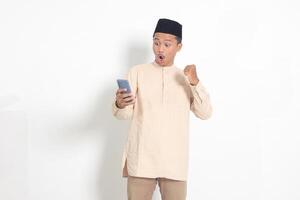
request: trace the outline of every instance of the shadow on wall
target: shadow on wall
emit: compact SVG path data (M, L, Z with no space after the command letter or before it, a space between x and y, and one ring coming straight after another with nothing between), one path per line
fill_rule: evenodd
M138 64L148 63L152 61L151 59L152 47L151 47L145 44L148 44L148 39L146 40L140 41L140 40L128 42L128 54L122 59L128 62L124 63L127 65L125 66L131 67ZM151 41L150 39L149 41Z
M127 178L122 178L121 167L121 161L123 149L126 142L127 134L130 122L129 120L118 120L112 115L111 106L115 99L115 93L117 89L116 78L110 82L111 83L108 88L105 88L102 95L100 95L99 103L99 107L98 111L102 110L102 112L98 113L99 117L96 123L101 122L102 141L104 145L103 148L103 154L101 157L99 171L99 186L98 184L99 192L99 200L108 200L106 199L116 200L127 199ZM128 50L123 59L124 61L124 65L128 68L119 70L127 72L133 65L149 62L147 58L149 55L149 50L142 42L138 43L133 42L128 44ZM100 108L105 108L104 110Z

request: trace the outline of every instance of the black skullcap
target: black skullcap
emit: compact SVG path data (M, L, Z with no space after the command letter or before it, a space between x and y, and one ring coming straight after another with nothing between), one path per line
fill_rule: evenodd
M166 33L174 35L182 39L182 25L179 23L175 21L168 19L163 18L158 20L154 33L155 34L157 32Z

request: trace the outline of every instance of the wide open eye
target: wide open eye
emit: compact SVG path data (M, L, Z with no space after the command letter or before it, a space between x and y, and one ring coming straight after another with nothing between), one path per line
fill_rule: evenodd
M167 48L171 46L171 45L172 44L168 43L163 44L166 46L164 47L168 47Z
M156 46L160 45L159 44L159 42L155 41L154 44Z

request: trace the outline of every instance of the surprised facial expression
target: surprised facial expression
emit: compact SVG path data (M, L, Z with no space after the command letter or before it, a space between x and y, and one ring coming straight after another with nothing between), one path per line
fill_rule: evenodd
M157 33L154 34L153 41L153 51L155 55L155 62L161 66L168 66L173 64L175 57L177 52L181 50L182 44L177 42L176 37L176 36L170 34L157 32Z

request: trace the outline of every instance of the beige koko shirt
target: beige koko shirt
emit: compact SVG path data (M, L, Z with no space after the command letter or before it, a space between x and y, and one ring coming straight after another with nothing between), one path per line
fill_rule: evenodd
M196 86L190 85L188 80L182 70L173 65L165 67L162 67L155 62L148 64L144 64L135 66L130 69L127 77L132 90L136 95L136 103L121 109L117 108L114 101L112 107L112 111L114 116L119 119L129 119L131 121L126 144L123 151L122 164L122 171L123 177L133 176L153 178L162 177L178 180L187 180L188 170L189 119L190 109L199 119L207 119L211 116L212 110L209 95L203 86L200 81Z

